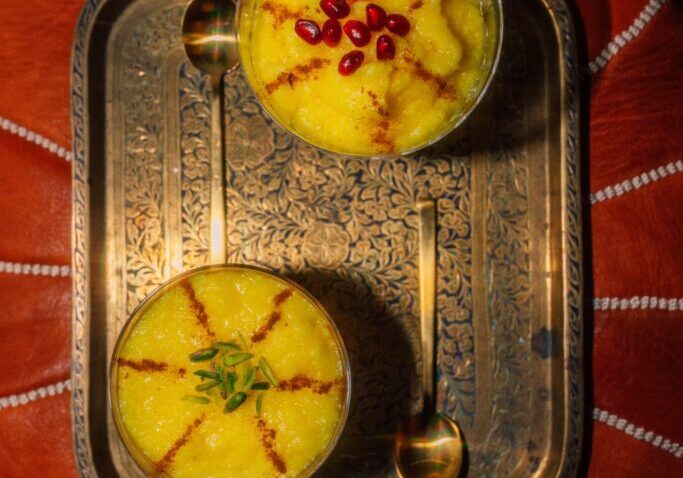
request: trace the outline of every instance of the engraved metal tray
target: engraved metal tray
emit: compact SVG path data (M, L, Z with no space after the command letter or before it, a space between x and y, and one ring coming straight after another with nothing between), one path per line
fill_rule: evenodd
M499 69L487 98L461 130L432 148L414 156L387 160L357 160L327 155L301 142L274 125L255 101L239 71L226 79L227 231L229 261L270 267L300 282L328 307L339 326L351 356L354 391L350 418L338 449L319 477L393 477L391 451L397 419L420 407L416 199L423 196L439 197L438 366L439 408L457 417L468 443L468 477L574 477L577 472L582 436L582 284L580 230L577 61L573 23L563 0L506 1L504 46ZM119 442L109 413L106 370L114 340L127 315L147 293L176 273L208 262L210 85L184 58L179 31L184 2L176 0L88 0L79 22L73 57L74 186L73 191L73 350L72 395L74 443L78 469L83 477L142 477Z

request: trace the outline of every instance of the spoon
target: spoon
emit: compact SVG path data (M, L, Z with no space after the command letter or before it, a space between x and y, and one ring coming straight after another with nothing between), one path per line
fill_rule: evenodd
M399 478L452 478L457 477L462 467L464 446L461 434L457 425L452 419L436 411L435 376L435 350L436 254L436 200L429 199L418 202L419 224L419 284L421 331L423 362L423 407L422 414L412 417L400 426L395 445L395 467Z
M223 77L225 73L234 70L239 64L235 23L236 15L236 6L232 0L193 0L185 10L182 29L182 39L187 57L193 65L210 77L212 90L211 101L211 145L210 168L211 175L210 190L210 260L212 264L221 264L226 262L226 207L224 161L224 143L223 112L224 98Z

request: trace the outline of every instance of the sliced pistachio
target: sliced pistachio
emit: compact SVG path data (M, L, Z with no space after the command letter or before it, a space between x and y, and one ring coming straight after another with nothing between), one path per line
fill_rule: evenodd
M243 387L243 391L248 392L252 387L255 381L257 373L259 369L258 365L257 367L253 367L246 373L245 378L245 382Z
M227 392L230 394L234 393L234 388L238 378L236 373L231 371L227 373L225 383L226 381Z
M220 395L223 400L227 399L228 395L228 385L224 375L223 369L224 368L220 367L220 390Z
M192 395L183 395L182 400L194 403L201 404L206 404L211 403L209 399L205 397Z
M260 369L265 377L268 381L273 387L277 387L278 383L268 363L264 357L259 358L259 365Z
M196 351L189 355L190 361L195 362L206 361L211 359L218 353L218 349L212 348L199 349L201 350Z
M194 372L194 375L204 378L212 379L214 380L218 380L220 379L220 375L218 373L204 370L199 370Z
M243 404L247 397L247 394L243 392L239 392L231 396L227 401L224 409L224 413L229 413L234 411Z
M216 348L222 350L235 350L240 351L241 349L240 345L236 343L232 342L225 342L219 341L213 343L211 347Z
M264 392L262 392L258 394L256 401L256 412L258 417L261 417L262 408L262 404L264 396Z
M207 391L221 384L219 380L215 380L210 382L209 382L198 385L195 388L196 391Z
M228 355L223 359L223 364L226 366L233 366L243 362L250 359L253 355L249 353L238 353L234 354Z
M251 390L267 390L270 388L270 384L267 382L257 382L252 385Z

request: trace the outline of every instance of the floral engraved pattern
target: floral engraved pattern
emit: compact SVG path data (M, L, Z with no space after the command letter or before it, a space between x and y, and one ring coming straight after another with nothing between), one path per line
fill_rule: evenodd
M210 88L208 78L190 66L188 62L184 62L179 69L180 84L179 95L180 101L181 195L182 223L181 221L182 238L183 265L188 268L208 264L209 240L209 212L210 192L208 179L210 175L210 134L211 114L209 104Z
M130 312L142 299L165 279L165 270L167 266L166 241L162 232L165 226L163 210L164 195L163 148L164 131L162 99L164 73L159 67L158 62L162 52L168 51L173 45L173 35L178 34L181 10L175 6L150 16L138 24L123 48L122 59L126 66L121 83L122 110L132 113L123 115L124 144L125 152L123 161L126 259L126 314Z

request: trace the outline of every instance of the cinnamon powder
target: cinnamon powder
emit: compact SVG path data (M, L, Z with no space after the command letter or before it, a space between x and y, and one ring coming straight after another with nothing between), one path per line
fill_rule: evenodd
M297 82L310 79L315 71L322 68L330 63L330 59L314 58L307 62L294 66L291 71L286 71L281 73L271 82L265 85L266 93L272 94L283 85L288 84L292 89Z

